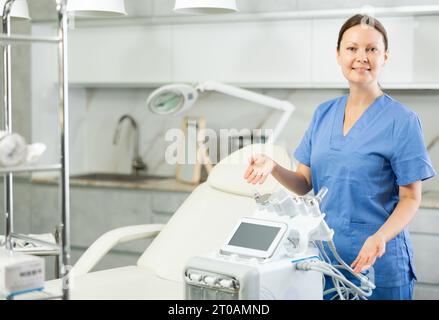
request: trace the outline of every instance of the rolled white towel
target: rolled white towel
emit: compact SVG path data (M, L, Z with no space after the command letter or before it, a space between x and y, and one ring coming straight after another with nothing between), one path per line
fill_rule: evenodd
M45 144L41 143L33 143L35 144L28 145L27 148L27 153L26 162L31 165L36 163L40 157L46 149L47 148Z
M6 166L4 167L12 166L16 166L26 161L27 153L27 146L26 142L23 137L18 134L14 133L8 133L4 131L0 131L0 166Z

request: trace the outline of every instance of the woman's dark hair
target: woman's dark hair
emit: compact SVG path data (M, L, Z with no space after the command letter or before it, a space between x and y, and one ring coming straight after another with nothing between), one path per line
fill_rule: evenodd
M357 14L348 19L343 25L340 30L337 43L337 50L339 50L341 41L344 33L349 29L357 25L366 25L374 28L382 34L386 52L388 49L388 40L387 33L383 25L376 19L368 15Z

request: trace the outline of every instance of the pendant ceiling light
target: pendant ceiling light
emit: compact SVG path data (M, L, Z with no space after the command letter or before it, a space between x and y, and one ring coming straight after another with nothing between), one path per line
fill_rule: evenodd
M110 17L123 15L127 15L125 8L124 0L69 0L67 3L67 12L74 12L75 16L91 17Z
M12 6L11 13L11 17L15 18L30 19L29 14L28 6L26 0L15 0L15 1ZM6 0L0 0L0 12L2 16L3 14L4 6L6 2Z
M218 14L233 13L238 11L236 5L236 0L176 0L175 3L174 11L181 13L198 14Z

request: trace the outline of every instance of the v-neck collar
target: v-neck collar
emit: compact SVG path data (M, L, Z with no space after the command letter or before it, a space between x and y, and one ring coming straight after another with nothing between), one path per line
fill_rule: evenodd
M330 144L332 149L341 150L345 146L351 143L361 136L361 134L373 121L382 111L386 94L383 94L375 99L367 108L360 117L349 130L346 136L343 135L344 117L348 95L345 95L340 98L337 104L333 123Z

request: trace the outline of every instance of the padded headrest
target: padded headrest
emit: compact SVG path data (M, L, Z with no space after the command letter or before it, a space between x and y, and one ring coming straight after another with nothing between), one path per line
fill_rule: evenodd
M276 145L268 144L252 144L236 151L219 162L213 169L209 175L207 182L213 187L222 191L245 196L253 196L255 191L259 192L260 194L271 193L275 191L278 182L270 175L264 183L254 185L247 182L243 177L249 163L249 159L252 155L261 153L269 157L283 167L291 170L291 160L285 148Z

